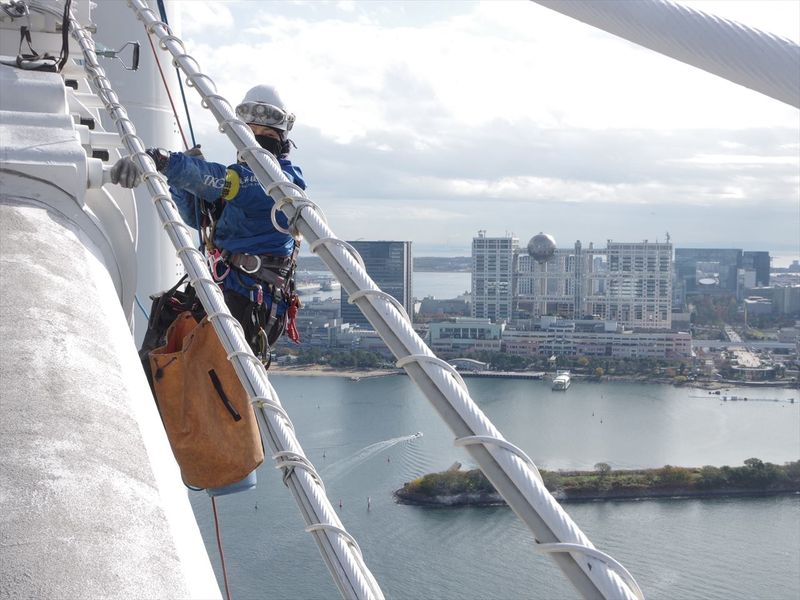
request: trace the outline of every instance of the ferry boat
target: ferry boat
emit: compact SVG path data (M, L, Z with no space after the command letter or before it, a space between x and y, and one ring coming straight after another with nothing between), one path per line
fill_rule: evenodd
M552 390L557 391L564 391L570 386L571 382L570 371L557 371L556 376L553 380L552 386Z

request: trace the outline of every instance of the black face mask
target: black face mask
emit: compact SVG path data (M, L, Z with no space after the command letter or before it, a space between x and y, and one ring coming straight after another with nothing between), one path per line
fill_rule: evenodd
M272 153L275 157L279 157L286 152L284 150L285 143L280 140L274 138L266 135L255 135L255 138L261 147Z

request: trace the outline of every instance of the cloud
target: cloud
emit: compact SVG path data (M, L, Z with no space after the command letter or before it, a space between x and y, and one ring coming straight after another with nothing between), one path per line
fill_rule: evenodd
M182 34L191 35L204 34L211 30L215 32L230 31L234 24L234 17L230 10L224 3L207 0L192 0L190 7L185 2L181 8L180 30Z
M312 195L349 237L402 237L427 241L460 239L466 247L477 228L501 232L524 223L526 229L555 231L561 238L591 240L652 238L669 228L678 246L715 240L741 246L748 241L798 248L797 208L800 202L800 118L797 110L683 64L635 46L529 2L453 3L225 3L221 25L213 28L203 3L191 2L192 12L184 20L189 50L234 106L252 84L268 82L277 85L298 120L293 135L300 148L292 156L304 167ZM698 8L743 21L758 13L756 26L797 39L797 3L714 2ZM207 157L226 163L234 155L207 111L194 113Z

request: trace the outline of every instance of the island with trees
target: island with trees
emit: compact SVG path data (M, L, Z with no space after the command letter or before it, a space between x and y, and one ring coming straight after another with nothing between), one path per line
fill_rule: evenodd
M596 463L594 471L540 471L544 485L560 502L576 501L687 497L736 496L757 496L800 492L800 460L778 465L749 457L741 467L707 466L696 468L679 467L668 465L660 468L633 470L614 470L606 463ZM403 485L401 489L394 491L396 501L406 504L437 506L494 506L506 503L479 469L463 471L457 463L447 471L427 474Z

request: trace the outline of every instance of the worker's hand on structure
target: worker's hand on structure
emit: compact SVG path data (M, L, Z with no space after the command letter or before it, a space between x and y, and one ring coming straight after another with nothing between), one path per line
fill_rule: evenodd
M117 184L128 189L137 187L141 181L141 174L139 169L130 156L119 159L113 166L110 173L112 183Z
M197 145L185 151L184 154L191 157L200 159L205 160L204 156L200 148L200 144Z

